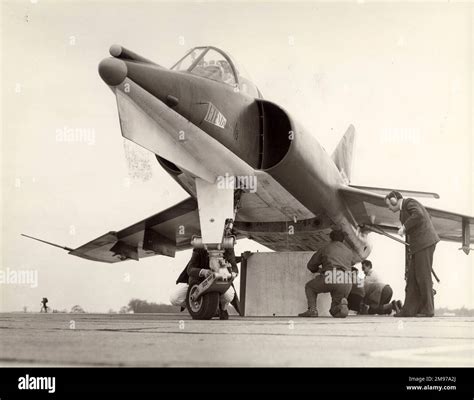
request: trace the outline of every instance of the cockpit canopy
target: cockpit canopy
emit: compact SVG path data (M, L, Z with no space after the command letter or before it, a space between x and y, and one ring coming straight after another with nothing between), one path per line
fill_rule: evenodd
M205 46L201 47L196 47L188 51L185 56L180 59L171 69L177 71L185 72L227 84L238 89L247 95L260 98L261 96L257 88L249 78L245 70L236 64L230 56L218 48L210 46Z

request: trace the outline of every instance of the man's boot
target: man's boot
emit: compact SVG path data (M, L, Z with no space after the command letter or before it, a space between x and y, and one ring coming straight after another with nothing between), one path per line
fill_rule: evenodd
M339 304L335 306L330 309L330 314L335 318L346 318L349 313L348 302L346 298L342 298Z
M308 310L302 313L298 314L298 317L318 317L318 315L317 311L310 308L308 308Z

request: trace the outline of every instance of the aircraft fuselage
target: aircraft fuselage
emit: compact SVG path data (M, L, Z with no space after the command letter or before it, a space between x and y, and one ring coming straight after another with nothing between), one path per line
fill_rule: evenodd
M346 183L338 168L314 136L305 131L287 112L277 105L264 99L246 94L240 85L232 85L186 72L171 70L155 65L123 58L110 58L102 61L99 71L105 82L110 86L117 96L123 136L155 153L161 165L187 192L196 197L195 177L199 177L210 182L226 175L255 177L257 181L255 193L246 192L257 197L276 210L272 213L260 214L257 207L252 208L252 201L235 218L249 222L270 222L303 220L317 216L323 218L332 227L337 227L345 231L348 242L360 259L367 258L371 249L366 234L361 233L338 193L338 188Z

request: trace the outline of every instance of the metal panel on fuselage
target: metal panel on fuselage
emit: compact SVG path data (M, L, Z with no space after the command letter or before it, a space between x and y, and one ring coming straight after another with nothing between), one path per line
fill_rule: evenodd
M227 84L196 76L192 83L192 99L190 121L199 127L230 150L248 164L254 168L258 167L259 145L259 111L255 99L239 92L235 92L233 87Z
M167 103L167 97L172 96L180 101L172 109L217 140L248 164L254 168L257 167L259 152L259 110L254 98L237 91L231 85L183 72L172 71L140 63L127 62L128 77L163 102Z

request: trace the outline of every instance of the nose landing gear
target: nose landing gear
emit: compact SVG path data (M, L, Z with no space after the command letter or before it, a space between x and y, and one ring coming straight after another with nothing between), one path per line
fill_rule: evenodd
M233 249L236 239L232 232L233 222L236 216L240 203L241 190L234 191L234 187L221 187L218 180L214 183L198 178L195 178L197 199L198 199L200 228L202 237L194 237L192 241L193 248L201 248L208 251L210 272L202 282L190 284L187 294L186 301L190 315L194 319L209 319L216 315L219 304L220 298L231 286L236 274L232 272L231 266L224 258L225 249Z
M209 267L212 272L200 283L191 284L188 290L186 300L187 309L193 319L204 320L211 319L217 314L220 298L231 286L235 276L231 272L231 266L224 258L224 252L226 248L233 248L235 241L235 236L225 236L221 244L213 245L203 245L201 238L197 237L193 239L193 246L196 248L206 248L209 254Z

